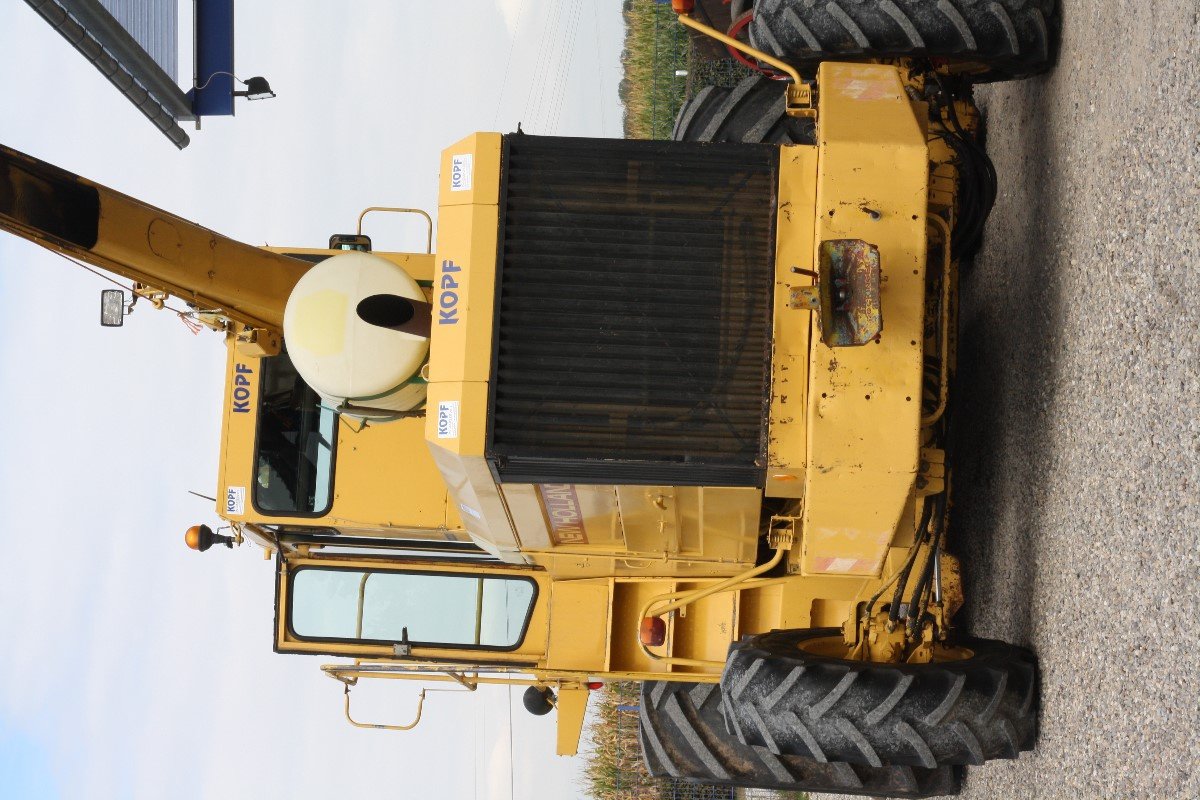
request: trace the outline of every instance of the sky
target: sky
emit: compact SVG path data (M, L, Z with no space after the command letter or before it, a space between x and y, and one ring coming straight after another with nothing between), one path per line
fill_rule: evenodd
M211 503L187 493L214 495L224 349L216 333L192 334L176 317L141 305L119 330L98 327L98 292L110 284L31 244L0 234L0 386L8 413L0 416L0 653L0 798L318 798L367 796L507 799L576 797L582 760L554 757L554 716L532 718L521 707L520 692L497 688L429 694L421 726L409 733L356 730L343 721L341 686L319 672L326 659L272 654L273 570L254 547L195 555L181 541L190 524L218 522ZM620 137L619 62L623 30L618 0L460 0L454 3L299 0L285 4L245 0L237 6L237 73L267 76L279 97L238 106L236 118L207 118L187 149L179 152L27 5L11 0L0 5L0 142L250 243L321 247L332 232L352 232L359 211L370 204L435 208L439 151L477 129L571 135ZM415 709L416 689L400 682L367 682L354 691L355 714L374 722L409 722ZM380 250L421 249L420 226L380 218L367 228Z

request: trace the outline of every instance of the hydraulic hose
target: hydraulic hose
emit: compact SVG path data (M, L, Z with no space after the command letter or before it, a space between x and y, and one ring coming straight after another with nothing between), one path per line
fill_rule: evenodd
M944 502L945 494L930 506L937 505L938 521L937 528L930 545L929 554L925 563L918 581L910 597L907 618L910 635L915 632L916 626L923 612L922 603L922 597L932 577L934 563L938 557L941 539L944 532Z
M906 587L911 569L915 562L915 558L907 561L902 569L898 579L889 611L889 622L894 623L899 620L899 611L903 595L903 591ZM927 538L928 528L932 515L933 507L937 504L927 499L923 506L922 513L916 534L914 538L914 554L923 541Z
M886 580L869 600L864 607L862 618L867 620L871 616L873 607L879 598L890 586L900 578L902 574L906 576L914 563L922 542L919 532L914 538L914 543L903 565ZM930 501L926 499L923 506L922 517L923 522L918 525L919 530L924 528L926 516L926 508L930 506Z

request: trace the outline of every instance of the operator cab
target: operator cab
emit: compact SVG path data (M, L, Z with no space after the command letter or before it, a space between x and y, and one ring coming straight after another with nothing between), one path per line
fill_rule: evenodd
M273 550L278 529L380 542L409 541L454 545L470 542L424 439L423 377L403 375L381 379L379 392L395 395L409 393L416 406L408 411L385 410L370 420L342 412L340 400L311 387L300 375L304 335L297 338L285 337L277 355L254 354L229 339L221 462L217 489L218 513L230 523L247 528L246 535ZM371 238L360 234L340 234L332 236L329 249L273 248L276 252L320 266L335 261L344 266L358 259L382 260L411 277L423 301L434 272L432 255L371 251ZM372 395L367 387L354 393L355 405L392 405L388 399ZM315 326L320 307L306 315ZM402 338L407 334L382 331L391 338ZM355 328L353 335L374 336Z

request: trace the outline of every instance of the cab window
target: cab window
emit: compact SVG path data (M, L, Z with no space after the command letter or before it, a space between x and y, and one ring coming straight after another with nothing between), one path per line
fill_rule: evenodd
M435 573L358 570L335 568L302 568L293 574L290 589L289 627L297 638L315 640L337 640L383 642L407 642L420 646L511 650L519 646L525 634L536 591L536 583L526 578Z
M262 360L253 499L255 507L262 513L293 516L318 516L327 512L331 506L334 457L338 416L336 412L323 405L320 398L300 377L286 353Z

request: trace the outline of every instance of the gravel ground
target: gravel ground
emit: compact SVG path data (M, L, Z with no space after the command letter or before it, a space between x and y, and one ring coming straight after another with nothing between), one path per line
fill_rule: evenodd
M1038 748L1018 759L966 770L964 798L1200 799L1200 616L1195 608L1200 576L1200 314L1200 6L1195 0L1067 0L1059 66L1047 77L979 90L988 125L988 147L1000 177L1000 196L988 226L986 245L962 285L957 492L952 541L968 574L965 625L972 633L1029 645L1040 656L1042 705Z

